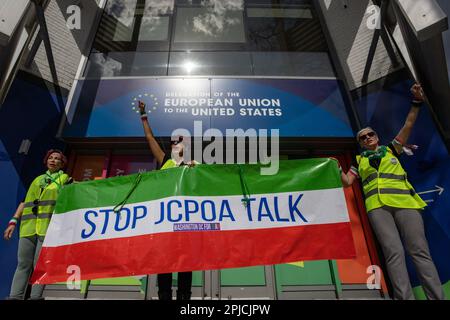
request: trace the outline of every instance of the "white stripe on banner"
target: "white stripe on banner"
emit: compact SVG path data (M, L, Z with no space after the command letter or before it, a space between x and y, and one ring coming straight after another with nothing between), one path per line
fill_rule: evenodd
M112 212L114 206L88 209L80 209L53 216L43 245L47 247L53 247L90 241L129 237L166 232L248 230L268 228L276 228L349 222L347 208L344 193L342 188L297 192L251 195L249 207L245 207L242 202L242 195L209 197L201 196L179 196L126 205L119 214Z

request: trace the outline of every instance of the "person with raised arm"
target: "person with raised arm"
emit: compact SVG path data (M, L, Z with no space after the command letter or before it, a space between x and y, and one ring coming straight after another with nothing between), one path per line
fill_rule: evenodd
M193 166L198 163L195 161L185 161L184 158L186 146L182 136L181 136L176 139L171 141L171 153L167 154L164 152L156 140L148 121L148 117L145 111L146 104L139 100L139 108L145 136L153 155L156 159L159 165L161 170L172 168L185 165L188 166ZM192 272L178 272L178 281L177 300L190 300L191 296L192 278ZM158 296L160 300L172 300L172 273L157 274L158 292Z
M417 271L418 276L428 299L445 299L439 276L431 256L425 234L421 211L426 207L426 203L422 200L408 180L406 172L402 166L399 158L404 151L410 152L406 144L413 128L424 100L424 92L419 84L415 84L411 90L413 97L412 106L403 126L393 141L386 146L380 145L379 138L376 132L372 128L367 127L359 131L356 137L361 147L365 149L357 159L358 168L352 166L348 173L341 172L341 178L344 187L350 187L358 177L362 180L366 208L371 226L380 245L386 261L387 271L393 287L394 299L414 299L413 291L410 283L405 260L404 247L411 257Z

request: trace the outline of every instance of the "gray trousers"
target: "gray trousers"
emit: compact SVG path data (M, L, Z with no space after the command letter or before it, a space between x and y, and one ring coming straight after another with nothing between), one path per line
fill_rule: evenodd
M18 264L12 282L9 298L12 299L24 299L28 282L34 267L36 265L43 242L44 238L36 235L31 237L24 237L19 239L18 252ZM31 290L30 299L41 299L45 285L33 285Z
M395 208L384 206L384 207L370 211L369 218L372 228L381 246L386 261L387 269L393 288L394 294L394 299L405 300L413 300L414 297L407 270L405 259L405 253L402 243L402 239L407 252L411 257L427 298L430 300L438 300L445 299L439 276L430 254L429 249L425 235L424 226L420 210Z

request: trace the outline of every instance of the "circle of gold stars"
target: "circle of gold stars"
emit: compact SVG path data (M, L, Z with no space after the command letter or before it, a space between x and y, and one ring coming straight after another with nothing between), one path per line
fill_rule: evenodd
M140 100L146 103L147 113L150 113L149 114L153 111L157 110L158 103L158 99L155 95L147 93L143 93L136 96L132 98L132 102L131 103L133 112L140 113L138 103L139 99Z

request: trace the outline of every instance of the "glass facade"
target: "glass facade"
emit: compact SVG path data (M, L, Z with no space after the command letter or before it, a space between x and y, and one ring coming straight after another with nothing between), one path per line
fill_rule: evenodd
M98 29L93 47L83 76L89 78L133 76L262 76L335 77L329 57L327 45L318 19L310 0L273 1L263 0L108 0Z

